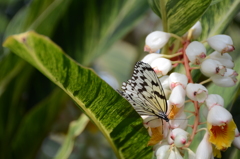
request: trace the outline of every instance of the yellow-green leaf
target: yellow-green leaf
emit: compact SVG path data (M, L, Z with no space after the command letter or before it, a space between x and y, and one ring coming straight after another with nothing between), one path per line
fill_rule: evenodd
M79 65L75 61L71 59L56 45L46 37L33 32L28 32L22 34L11 36L5 41L4 46L9 48L12 51L35 67L53 82L65 91L80 107L85 113L98 127L103 133L110 143L117 156L120 158L150 158L152 150L152 148L146 146L149 138L147 133L142 124L142 121L138 115L128 102L124 99L114 90L96 75L92 70Z

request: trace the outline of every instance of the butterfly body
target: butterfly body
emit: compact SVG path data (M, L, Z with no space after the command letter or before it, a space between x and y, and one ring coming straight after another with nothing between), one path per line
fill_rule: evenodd
M135 64L133 73L132 78L128 80L129 81L123 83L122 87L123 91L118 90L119 93L126 99L127 99L137 112L142 116L153 116L157 118L160 118L168 122L169 120L166 114L167 112L167 101L161 84L156 74L149 64L140 61Z

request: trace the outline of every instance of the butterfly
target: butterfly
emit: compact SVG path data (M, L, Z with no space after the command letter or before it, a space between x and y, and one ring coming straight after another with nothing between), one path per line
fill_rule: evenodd
M149 64L145 63L141 61L138 61L135 66L134 69L133 73L132 78L122 84L122 87L121 87L123 91L117 90L121 96L122 95L126 100L128 100L133 107L138 113L139 115L144 116L144 115L149 116L153 116L157 118L161 118L167 122L169 121L169 119L166 114L168 110L166 97L164 93L164 91L160 82L156 74Z

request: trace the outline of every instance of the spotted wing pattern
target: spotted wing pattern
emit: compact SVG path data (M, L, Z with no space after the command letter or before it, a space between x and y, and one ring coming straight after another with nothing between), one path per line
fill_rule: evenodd
M168 119L166 115L167 109L167 103L165 95L161 84L156 74L149 64L140 61L135 64L133 73L132 78L122 84L122 87L123 91L117 91L126 99L127 99L137 112L141 115L156 116L156 118L161 118L167 121L168 121Z

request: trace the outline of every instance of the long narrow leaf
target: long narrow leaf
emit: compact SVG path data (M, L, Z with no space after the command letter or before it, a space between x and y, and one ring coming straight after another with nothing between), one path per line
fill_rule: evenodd
M119 158L150 158L151 154L151 148L146 146L148 140L148 136L142 125L142 121L127 101L122 98L119 94L103 81L91 70L78 65L71 59L66 56L61 49L47 38L32 32L25 33L9 37L5 42L4 46L9 48L12 51L27 61L39 70L53 82L65 91L80 107L85 113L100 129L108 140Z

